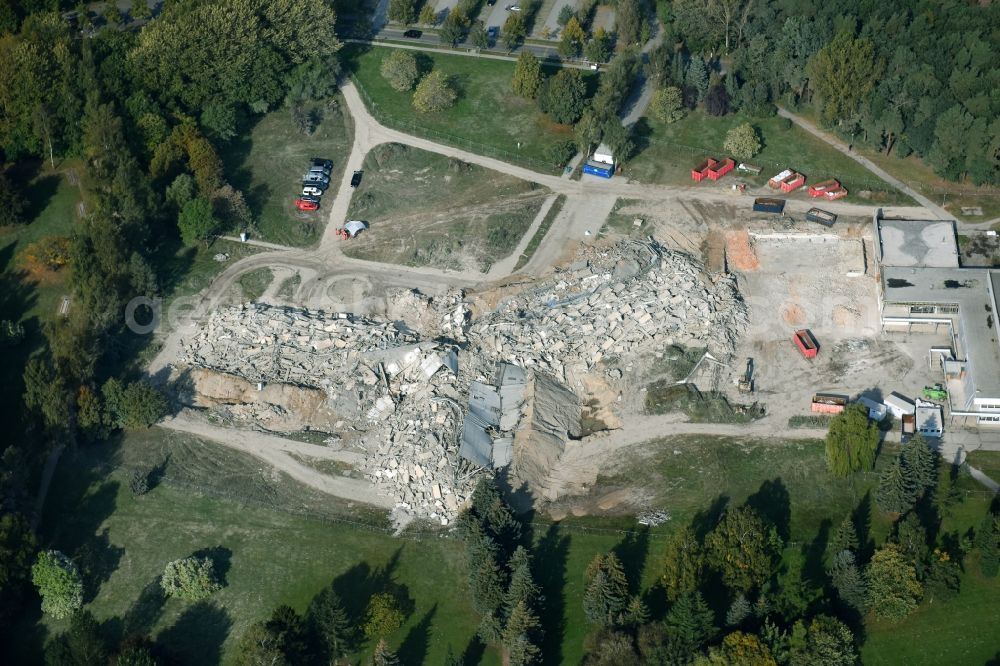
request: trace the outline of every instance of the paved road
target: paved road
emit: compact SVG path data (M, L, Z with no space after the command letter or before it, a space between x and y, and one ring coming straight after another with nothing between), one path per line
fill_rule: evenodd
M921 205L939 219L953 219L955 217L898 179L894 177L868 159L850 150L848 146L834 136L821 130L807 120L780 107L778 107L778 115L790 119L793 123L820 139L863 166L877 176L906 194Z
M475 49L469 45L453 49L442 46L436 34L426 33L419 39L404 38L401 30L388 28L378 33L375 40L351 38L343 39L348 43L365 44L384 47L414 50L486 59L516 61L519 51L529 51L541 59L559 61L562 67L581 69L590 69L589 63L561 60L556 48L529 43L523 45L514 50L513 54L508 52L501 45L484 50ZM403 40L410 43L387 42L386 39Z

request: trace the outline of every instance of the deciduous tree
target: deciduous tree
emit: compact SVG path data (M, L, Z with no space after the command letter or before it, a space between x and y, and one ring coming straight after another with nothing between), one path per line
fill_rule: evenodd
M867 39L855 39L846 31L837 34L829 44L818 51L809 63L808 68L812 86L821 99L820 110L824 119L831 122L843 121L856 112L863 100L873 91L881 69L881 64L876 58L873 43Z
M659 120L666 123L672 123L684 117L686 112L683 106L683 97L680 89L672 86L657 90L653 95L651 99L650 109L654 116Z
M586 33L580 25L575 16L570 18L562 30L558 50L559 54L567 58L575 57L579 54L584 42L586 39Z
M161 577L161 586L166 595L190 601L197 601L207 598L223 587L216 572L214 563L209 557L196 557L192 556L172 561L167 564Z
M512 89L515 94L521 97L535 99L542 84L542 76L540 63L537 56L527 50L520 53L516 63L512 80Z
M382 60L380 71L382 76L393 89L401 92L411 90L419 77L419 69L415 56L407 50L394 49Z
M439 112L451 107L457 99L457 94L451 87L448 76L440 70L435 70L423 78L417 86L413 96L413 105L420 113L428 113Z
M372 596L368 603L363 629L366 636L370 638L387 635L399 628L405 620L405 614L398 599L392 593L382 592Z
M818 615L807 624L799 620L793 629L793 637L789 654L789 663L799 666L853 666L859 661L853 634L848 627L838 620L826 615Z
M549 79L543 85L539 98L541 110L550 116L556 123L570 124L576 122L580 117L586 101L586 85L580 72L574 69L562 69Z
M835 476L844 477L854 472L872 469L879 440L878 427L868 417L867 408L860 404L855 403L832 418L826 438L826 456L828 468ZM753 156L731 151L739 157L749 158ZM757 144L759 151L759 140Z
M388 11L388 16L389 20L408 25L413 23L416 18L415 0L390 0Z
M747 592L763 584L771 574L775 562L781 551L781 541L773 527L768 527L750 507L741 507L727 511L720 523L705 538L706 563L720 573L725 584L732 590Z
M60 551L48 550L39 554L32 568L32 580L42 599L41 607L43 612L57 619L63 619L72 615L83 606L83 587L82 578L76 564Z
M523 42L526 35L526 29L521 12L511 12L505 21L501 29L501 40L505 48L509 51L511 51Z
M917 579L914 566L908 562L896 544L889 543L875 552L865 572L868 607L879 617L891 620L901 620L915 610L922 594L922 587Z
M207 242L216 232L219 226L219 221L215 218L211 203L205 198L199 197L188 202L181 210L178 216L178 228L180 232L181 238L185 245L192 246L202 242Z
M690 526L686 526L673 534L667 544L664 555L664 565L661 580L668 599L675 602L681 596L693 593L701 581L704 567L704 551L693 530Z

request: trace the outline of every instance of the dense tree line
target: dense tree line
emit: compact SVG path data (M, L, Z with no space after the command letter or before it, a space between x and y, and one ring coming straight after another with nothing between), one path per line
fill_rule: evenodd
M772 114L775 104L816 110L825 123L864 145L901 157L916 154L945 178L983 184L1000 184L1000 101L994 93L1000 78L1000 8L996 3L939 2L899 0L859 3L846 1L796 3L741 0L660 0L659 14L669 28L666 43L682 45L676 56L697 69L706 57L719 78L719 55L727 57L723 85L734 107L753 115Z
M144 428L161 418L168 406L159 390L136 377L131 361L142 342L126 326L124 306L137 296L158 297L170 287L165 262L183 244L201 243L224 227L245 227L253 222L242 193L227 183L218 148L265 111L331 95L338 70L333 3L298 0L192 0L166 4L155 20L116 29L121 17L86 33L59 13L64 4L49 0L0 0L0 205L3 225L31 223L22 183L15 181L6 165L44 162L53 171L64 158L78 159L85 169L86 213L68 238L49 238L32 246L29 255L41 262L66 267L73 300L68 316L43 327L44 341L25 339L19 312L4 313L1 344L25 352L7 374L22 377L23 411L15 409L0 455L0 541L4 562L0 583L0 617L8 619L27 598L37 546L26 519L34 490L25 485L53 447L100 441L119 428ZM47 594L72 579L71 568L53 565L73 561L75 553L66 553L65 559L53 556L33 573L47 605L77 615L75 597ZM83 617L59 643L69 649L90 625ZM152 313L140 308L135 319L144 321ZM132 18L149 18L140 8ZM11 283L4 291L24 288Z

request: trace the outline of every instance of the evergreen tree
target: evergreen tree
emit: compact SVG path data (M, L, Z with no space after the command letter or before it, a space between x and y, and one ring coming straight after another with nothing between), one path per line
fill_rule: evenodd
M912 508L914 500L914 489L904 469L901 459L898 455L880 476L876 492L876 502L883 511L895 513L904 513Z
M845 550L853 552L857 552L859 545L856 527L851 516L847 515L838 527L830 543L830 551L834 556Z
M707 92L709 85L709 75L708 70L704 61L700 56L693 56L688 66L685 79L686 84L696 92L697 100L700 103L704 98Z
M829 572L831 581L841 600L862 613L865 607L866 599L866 587L864 578L856 563L855 556L850 550L842 550L834 555L832 564Z
M324 589L312 598L306 612L305 622L311 636L315 638L322 653L330 660L342 657L351 651L354 641L354 630L338 596L331 586Z
M999 519L993 514L988 512L975 533L974 545L979 554L979 567L982 574L986 577L991 578L995 577L1000 569L1000 537L997 523Z
M751 615L751 604L744 594L740 593L734 600L727 612L725 621L727 626L738 627L745 619Z
M716 631L714 624L714 615L699 591L682 595L677 599L668 612L664 622L665 626L672 632L683 646L688 654L698 651L714 638Z
M590 564L586 573L586 584L583 601L584 611L589 621L603 627L611 627L621 624L628 601L628 585L621 563L613 553L598 555Z
M908 443L904 445L900 455L909 486L914 488L917 498L935 486L937 481L938 454L932 450L925 439L918 433Z
M524 666L535 663L540 653L540 649L537 644L537 639L535 635L539 626L539 621L533 612L523 601L519 601L512 609L502 639L503 645L507 652L508 662L511 666Z
M928 553L928 547L927 543L928 537L927 531L923 526L917 516L911 512L904 518L896 523L896 529L895 540L899 545L902 552L909 560L915 564L921 563Z
M509 562L510 578L505 601L507 612L511 613L513 609L518 603L522 603L529 609L535 608L539 597L539 590L532 577L530 566L530 557L525 547L517 546Z
M88 610L73 614L68 631L57 635L45 648L45 661L48 666L103 666L108 663L107 649L100 632L99 624Z

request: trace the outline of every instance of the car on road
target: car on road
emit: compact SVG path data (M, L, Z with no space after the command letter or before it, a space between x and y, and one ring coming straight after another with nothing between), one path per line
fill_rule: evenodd
M360 184L362 179L363 171L359 170L355 170L353 174L351 179L350 184L352 188L357 188Z
M519 12L521 11L521 7L519 5L513 4L511 5L507 5L505 8L506 11Z
M487 0L487 5L492 7L493 6L496 4L497 0Z
M322 196L323 190L313 185L307 185L302 187L302 194L306 196Z
M312 160L312 167L322 167L328 170L332 169L333 163L331 160L322 158L317 158L313 157Z
M491 44L495 44L499 36L499 26L492 26L487 29L487 35L489 40Z
M408 29L403 33L403 37L411 39L420 39L422 35L422 31L415 29Z
M295 206L300 210L305 211L313 211L318 210L319 206L319 201L311 201L303 199L296 199L294 202Z

